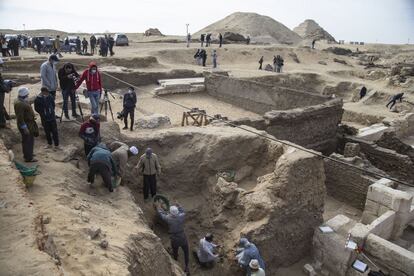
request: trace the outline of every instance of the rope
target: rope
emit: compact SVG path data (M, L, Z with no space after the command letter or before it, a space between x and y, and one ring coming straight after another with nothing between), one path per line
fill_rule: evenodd
M222 119L218 119L213 116L207 114L203 114L210 118L216 120L220 120L228 125L242 130L253 134L266 139L286 145L319 157L325 159L329 160L334 162L357 170L380 178L384 178L406 186L414 187L414 184L409 183L377 172L371 171L361 167L345 162L329 156L324 155L320 153L302 147L298 145L269 136L246 128L224 120ZM193 110L192 108L171 100L147 91L143 89L125 81L114 76L106 72L101 72L101 73L120 82L132 87L147 94L149 94L159 99L180 107L189 111ZM88 65L76 63L72 64L87 67Z

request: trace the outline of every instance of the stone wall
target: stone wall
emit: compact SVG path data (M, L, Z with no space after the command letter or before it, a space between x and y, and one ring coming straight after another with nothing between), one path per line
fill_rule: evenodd
M214 74L206 75L206 89L209 94L219 99L243 108L260 114L264 114L262 119L255 119L245 118L232 122L238 125L247 125L260 130L264 130L279 139L286 140L299 145L326 153L332 153L336 148L336 140L337 126L341 121L343 110L342 105L342 101L338 99L331 99L323 96L276 87L252 81L231 78Z
M327 153L335 151L337 138L336 140L337 127L341 120L343 110L341 100L331 100L322 104L312 106L303 108L297 108L285 111L273 111L267 112L264 116L266 124L265 130L279 139L289 141L302 146Z
M358 143L360 146L361 153L363 153L368 160L376 167L386 172L391 176L403 181L414 183L414 164L408 155L400 154L393 150L384 148L377 145L373 142L367 141L353 137L345 137L346 142Z
M325 170L326 180L325 182L328 194L339 200L347 203L356 208L363 210L369 186L377 180L369 176L365 175L359 170L339 164L334 161L329 159L325 159ZM332 154L330 157L352 164L356 163L354 158L345 158L338 154Z
M256 113L263 114L272 110L284 110L320 104L326 102L329 98L324 96L302 92L286 88L279 88L279 87L253 81L238 79L215 74L207 74L205 79L206 89L209 94L221 100L243 108Z

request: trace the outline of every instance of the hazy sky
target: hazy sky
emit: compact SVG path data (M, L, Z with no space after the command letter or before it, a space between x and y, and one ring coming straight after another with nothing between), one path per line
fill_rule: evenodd
M190 33L195 32L215 21L237 11L254 12L272 17L283 24L292 29L306 19L311 18L317 22L337 39L372 42L393 43L406 43L410 37L410 43L414 43L414 0L251 0L247 1L237 0L207 0L203 1L187 0L86 0L0 0L0 28L23 29L23 23L26 29L38 29L42 28L55 29L72 32L102 32L106 31L115 32L142 32L151 27L157 27L165 34L185 35L185 23L190 23Z

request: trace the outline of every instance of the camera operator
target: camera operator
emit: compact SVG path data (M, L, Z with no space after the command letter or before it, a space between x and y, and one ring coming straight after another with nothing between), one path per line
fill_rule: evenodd
M136 94L133 87L129 87L128 91L125 95L124 93L123 102L123 109L122 113L125 125L123 129L128 129L128 114L130 117L131 122L130 131L133 131L134 119L134 113L137 101Z
M79 116L76 112L76 93L75 84L79 77L79 75L76 71L72 63L66 63L58 72L59 83L62 90L63 102L63 110L65 118L69 120L68 103L68 99L70 96L72 112L72 117L76 118Z
M12 82L10 81L5 81L2 76L3 66L4 62L0 57L0 128L7 128L6 122L6 118L8 120L10 119L4 106L5 94L10 92L12 88Z

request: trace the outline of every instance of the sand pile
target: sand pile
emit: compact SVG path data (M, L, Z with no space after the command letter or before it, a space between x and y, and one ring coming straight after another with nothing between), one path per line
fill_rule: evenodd
M318 23L311 19L307 19L299 25L293 29L293 31L303 38L306 39L311 39L332 41L335 42L335 38L322 28Z
M215 38L220 32L223 34L227 32L239 33L245 36L249 35L252 41L261 42L272 43L293 44L298 42L302 39L298 35L282 24L270 17L261 15L254 13L236 12L204 28L195 34L193 35L196 39L201 33L212 33Z

